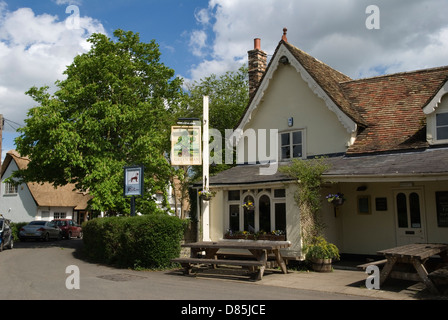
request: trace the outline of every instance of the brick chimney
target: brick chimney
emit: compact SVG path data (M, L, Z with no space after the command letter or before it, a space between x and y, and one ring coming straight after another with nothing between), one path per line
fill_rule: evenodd
M261 50L261 40L257 37L254 41L254 50L248 51L249 63L248 67L249 71L249 93L251 99L252 97L258 87L265 72L267 67L267 53Z

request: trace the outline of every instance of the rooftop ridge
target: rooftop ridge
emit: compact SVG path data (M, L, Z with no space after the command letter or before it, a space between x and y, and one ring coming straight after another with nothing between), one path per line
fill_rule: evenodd
M448 65L446 66L433 67L424 69L419 69L408 71L404 71L387 74L369 77L354 79L353 79L346 81L340 82L340 84L344 84L352 82L363 81L373 80L390 77L394 77L402 75L418 74L419 73L432 72L439 71L448 70Z

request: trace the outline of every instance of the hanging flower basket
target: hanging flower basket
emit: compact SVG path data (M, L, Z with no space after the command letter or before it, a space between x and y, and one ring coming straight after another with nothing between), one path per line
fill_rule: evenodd
M210 201L211 199L215 194L215 192L212 192L208 190L202 190L198 193L200 197L200 198L205 201Z
M334 206L338 206L343 205L346 199L342 193L337 193L335 194L330 194L326 196L326 198L328 202L333 204Z
M251 201L246 201L248 202L244 202L244 205L243 203L242 207L247 209L248 210L254 210L255 208L255 206L253 202Z

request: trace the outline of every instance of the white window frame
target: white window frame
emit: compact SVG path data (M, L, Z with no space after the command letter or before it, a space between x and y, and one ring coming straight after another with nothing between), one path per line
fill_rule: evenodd
M11 183L4 183L4 195L11 196L17 195L18 193L18 186Z
M280 161L290 161L294 159L306 159L306 132L305 128L300 128L302 129L295 129L284 131L279 132L279 139L278 137L279 148L278 153L279 151L279 157ZM302 150L302 154L301 158L297 157L296 158L292 157L294 144L293 143L293 138L292 134L296 132L301 132L302 138L302 144L301 142ZM285 134L289 134L290 136L290 143L289 147L291 148L291 156L288 158L283 158L282 155L282 135Z
M446 114L444 115L448 116L448 111L444 112L439 112L435 114L435 133L436 141L439 142L448 142L448 139L439 139L437 133L438 129L441 128L446 128L448 131L448 125L438 126L437 125L437 116L442 114Z
M53 219L66 219L67 215L67 213L65 212L54 212L53 215Z
M245 197L249 196L253 197L255 205L254 220L255 218L255 229L258 233L259 229L259 209L258 207L261 196L266 195L270 198L271 208L270 218L271 222L271 229L274 229L276 225L275 220L275 203L286 203L286 193L284 197L274 197L274 193L276 189L285 189L285 188L276 186L271 188L267 187L260 191L258 191L256 187L252 190L243 189L238 190L234 189L225 191L225 195L227 212L224 223L225 228L226 232L230 227L230 205L239 205L239 222L240 230L232 230L235 231L244 231L244 209L242 206L244 202ZM240 191L240 200L228 200L228 191ZM267 189L272 189L268 192Z

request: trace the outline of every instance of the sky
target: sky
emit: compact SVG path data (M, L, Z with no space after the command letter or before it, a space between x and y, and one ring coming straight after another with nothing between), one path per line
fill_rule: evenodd
M24 93L34 86L40 87L47 85L54 89L55 81L64 79L63 72L76 55L89 51L88 37L93 33L103 33L112 38L114 30L119 29L139 33L143 42L154 40L159 44L163 63L172 69L187 82L203 79L213 73L218 75L237 69L243 64L247 64L247 51L253 49L253 39L260 38L262 50L266 51L270 57L281 39L284 27L288 28L288 42L354 79L442 66L448 65L448 1L442 0L214 0L0 0L0 112L6 120L3 135L2 159L7 151L15 148L14 139L18 134L14 131L24 124L28 111L36 103Z

